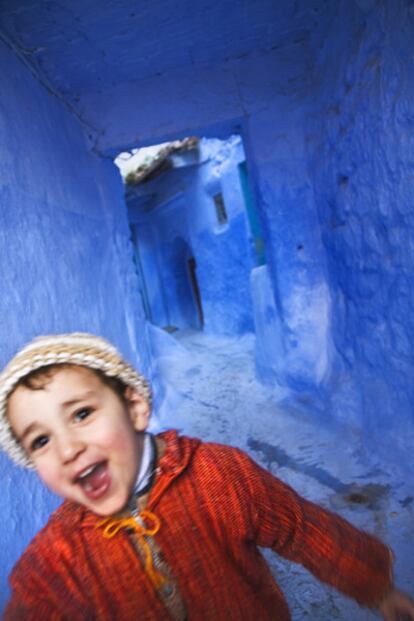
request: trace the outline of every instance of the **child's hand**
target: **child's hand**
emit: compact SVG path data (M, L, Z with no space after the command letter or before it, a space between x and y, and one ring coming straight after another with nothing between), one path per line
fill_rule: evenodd
M385 621L414 621L414 601L404 593L396 589L392 589L384 599L378 609Z

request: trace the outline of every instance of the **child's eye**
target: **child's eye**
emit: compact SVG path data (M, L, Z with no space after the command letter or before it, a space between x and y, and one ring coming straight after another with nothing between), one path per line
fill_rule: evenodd
M45 435L41 435L37 437L30 443L30 449L31 451L35 451L40 449L44 447L49 441L49 437Z
M74 415L74 420L79 422L85 420L92 412L92 408L86 407L85 407L78 410L76 411Z

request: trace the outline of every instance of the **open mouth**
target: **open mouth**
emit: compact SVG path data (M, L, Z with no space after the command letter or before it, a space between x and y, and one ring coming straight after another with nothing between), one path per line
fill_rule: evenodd
M88 498L92 499L96 499L104 495L109 488L111 482L109 470L107 462L105 461L90 466L80 473L75 479L75 483L79 484Z

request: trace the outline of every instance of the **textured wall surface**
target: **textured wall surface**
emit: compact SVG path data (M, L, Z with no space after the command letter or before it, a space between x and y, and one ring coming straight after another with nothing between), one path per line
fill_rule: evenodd
M79 330L96 332L113 340L131 360L149 370L144 346L140 356L137 350L137 333L142 325L142 316L132 264L132 251L129 243L125 206L122 202L122 187L115 166L88 153L79 125L56 100L40 87L17 58L1 45L2 88L0 97L0 257L2 268L0 307L2 326L0 333L1 367L21 344L39 334ZM32 474L13 468L5 457L0 455L0 568L0 608L7 596L6 576L17 558L57 501L46 493Z
M330 4L330 0L286 0L237 3L231 0L213 3L208 0L197 0L196 11L192 0L178 0L172 3L167 0L158 0L156 5L137 5L129 0L100 0L99 6L93 2L85 4L81 1L40 3L35 0L3 0L1 16L2 29L25 53L30 55L32 64L41 70L60 93L76 104L79 94L87 90L102 91L117 84L168 73L176 67L191 67L204 70L206 64L225 58L240 57L278 46L289 40L308 37L317 24L323 7Z
M413 344L414 332L414 208L412 186L414 170L414 127L413 104L414 76L414 8L412 3L398 0L394 2L362 2L352 10L345 1L331 26L334 36L330 37L320 51L319 62L315 70L320 86L308 132L308 156L327 260L332 301L332 333L338 355L338 367L332 378L332 410L346 421L356 419L372 442L385 453L396 455L410 467L413 436L414 369Z
M258 113L248 121L247 152L252 161L253 176L256 183L256 193L263 221L269 273L274 293L275 311L269 316L264 305L260 314L275 326L273 357L271 365L279 366L278 379L300 393L311 394L316 397L330 371L331 361L330 316L330 297L323 249L310 179L308 174L304 139L305 115L306 110L299 106L297 94L294 90L292 94L274 97L275 108ZM260 296L258 291L257 304L267 296ZM262 281L256 280L256 287Z

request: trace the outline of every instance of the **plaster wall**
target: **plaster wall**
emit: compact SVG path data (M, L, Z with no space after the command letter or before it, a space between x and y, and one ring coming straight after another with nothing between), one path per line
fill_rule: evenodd
M310 398L312 404L317 405L331 368L332 345L330 336L331 306L324 253L311 182L308 173L304 137L306 121L306 110L294 96L279 97L274 102L275 108L265 110L249 119L245 143L247 152L250 157L264 230L268 274L260 273L252 280L253 292L257 307L255 315L258 335L264 332L274 337L263 344L263 353L259 342L259 358L266 358L275 378L296 392ZM274 303L268 295L266 281L271 283Z
M2 89L0 95L0 257L2 268L0 306L0 365L4 365L20 346L36 335L77 330L98 333L114 341L131 361L151 373L149 358L141 337L145 331L132 263L132 253L120 178L113 164L92 154L86 146L82 128L57 99L48 94L16 56L1 44ZM12 566L58 501L37 482L36 476L15 467L1 453L0 463L0 610L8 597L7 576Z
M204 64L202 69L195 67L177 67L162 75L139 80L132 80L96 91L85 91L79 96L78 110L80 115L94 120L94 126L103 130L95 137L95 148L102 153L111 153L116 157L123 149L160 143L164 141L194 135L216 138L225 138L241 129L246 116L251 117L264 110L272 110L274 117L278 116L278 98L298 93L304 95L311 82L310 50L307 43L300 40L293 43L287 43L267 52L258 51L241 58Z
M414 10L411 2L400 1L360 2L351 11L348 2L342 2L340 10L331 25L331 35L320 52L316 73L321 87L308 129L308 159L327 257L332 304L332 333L339 356L330 393L332 397L331 408L341 419L362 424L365 438L382 454L405 465L407 472L412 470L414 375L413 341L414 337L414 210L412 188L414 169L414 120L412 106L414 87Z

